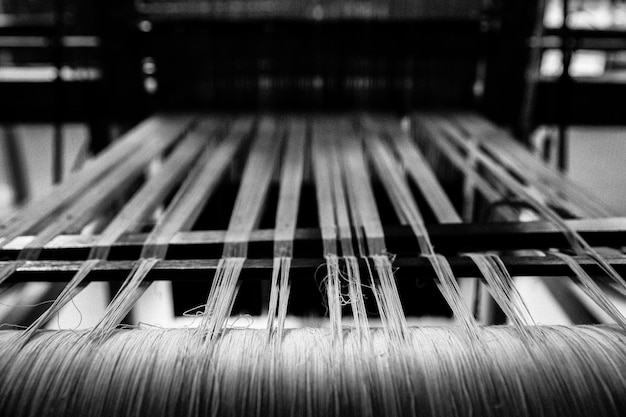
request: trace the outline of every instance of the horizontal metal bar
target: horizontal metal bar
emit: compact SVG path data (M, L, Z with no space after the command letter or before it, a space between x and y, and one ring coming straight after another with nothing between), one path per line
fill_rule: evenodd
M626 39L626 31L619 29L600 29L594 28L592 29L569 29L567 35L568 38L579 40L579 39L600 38ZM545 36L561 36L561 28L549 28L545 30Z
M282 5L275 2L265 7L246 6L246 2L231 1L222 3L191 3L183 5L179 3L172 4L150 4L138 2L137 7L138 12L152 22L205 21L227 21L242 22L259 20L307 22L325 22L364 21L369 23L373 22L400 22L404 21L426 23L454 22L477 25L480 21L479 17L473 14L451 13L447 16L432 16L424 15L423 11L416 8L404 13L394 12L384 5L350 12L345 8L329 5L324 6L320 5L314 9L307 7L300 7L286 2Z
M524 222L515 223L440 224L428 226L430 237L437 251L444 254L451 254L467 251L529 249L565 248L569 245L563 234L555 225L549 222ZM226 231L194 231L179 233L171 240L168 258L177 259L220 257ZM590 245L616 247L626 246L626 217L586 220L571 220L567 222L570 227L579 232ZM66 260L84 259L87 255L88 251L97 241L97 236L63 235L57 237L44 247L44 253L41 259ZM385 232L388 251L398 255L412 255L418 252L417 242L409 226L386 227ZM321 237L318 229L298 229L295 234L295 257L318 257L322 252ZM124 235L113 247L111 259L137 259L147 234ZM257 230L252 233L250 241L250 257L272 257L274 230ZM32 240L32 236L22 236L7 245L0 252L0 258L13 259L22 248Z
M53 45L53 41L52 38L44 36L0 36L0 48L8 48L12 49L21 48L47 48ZM61 46L68 48L96 48L100 46L100 41L98 37L92 36L65 36L61 38Z
M587 49L592 50L614 51L618 51L626 48L626 38L622 37L598 37L596 38L580 38L575 41L570 40L566 46L569 46L574 49L579 50ZM532 39L530 44L534 47L539 47L543 49L559 49L563 47L563 41L561 37L555 35Z
M214 259L206 260L166 260L158 262L149 275L150 280L185 281L211 281L220 260ZM82 265L82 261L33 261L24 263L11 278L9 283L38 281L53 282L67 282ZM572 275L570 268L555 256L505 256L501 258L512 276L534 276L551 277ZM423 278L434 278L434 272L428 260L419 257L398 258L393 261L396 277L401 280ZM116 281L125 279L136 261L103 261L89 274L88 281ZM293 259L291 269L291 278L296 280L317 278L321 279L325 276L324 259ZM273 259L247 259L241 274L241 280L270 280L273 266ZM470 258L457 256L447 258L456 277L460 278L481 276L478 270ZM574 257L588 273L602 281L604 276L598 265L591 259L584 257ZM621 275L626 275L626 256L611 256L605 258ZM362 269L366 269L365 260L360 260ZM8 262L0 262L0 269L8 265Z

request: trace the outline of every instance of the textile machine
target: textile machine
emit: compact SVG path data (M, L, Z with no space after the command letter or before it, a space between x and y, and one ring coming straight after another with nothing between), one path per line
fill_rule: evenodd
M156 110L45 195L20 207L0 222L0 288L8 295L36 282L47 282L49 302L11 308L0 334L0 414L10 416L70 415L83 416L320 415L461 416L618 416L626 413L626 258L622 252L626 219L617 217L588 192L546 163L510 133L471 109L479 71L477 8L463 2L448 2L457 8L410 2L170 2L139 2L150 50L146 75ZM54 320L94 283L109 282L112 290L104 312L89 328L59 329ZM465 15L469 36L460 39L431 19L443 17L451 21ZM568 325L556 325L540 310L547 294ZM160 282L169 288L148 314L139 312ZM150 320L169 310L179 319L163 326Z

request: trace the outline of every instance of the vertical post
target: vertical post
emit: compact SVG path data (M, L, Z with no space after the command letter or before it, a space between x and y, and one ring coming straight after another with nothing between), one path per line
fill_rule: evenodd
M91 1L92 5L94 18L92 32L99 41L95 56L95 62L100 71L100 79L95 83L87 104L87 112L86 116L89 130L89 151L95 155L107 147L111 141L110 125L113 118L119 115L118 110L111 107L111 98L117 94L118 87L111 79L116 70L114 62L115 53L120 54L119 63L128 61L125 51L120 50L120 37L115 31L125 30L125 26L130 14L120 6L121 2L112 0L102 1ZM135 93L129 92L129 96ZM124 110L119 110L122 114Z
M558 166L561 171L567 171L568 147L568 139L567 134L569 119L569 91L572 82L570 74L570 67L573 51L573 45L568 24L569 10L569 0L563 0L563 21L561 29L562 72L559 81L559 99L558 136Z
M529 41L529 46L530 52L525 74L525 89L523 93L519 124L521 135L524 141L530 143L532 134L535 127L535 119L538 85L540 77L541 65L544 49L542 43L542 39L544 32L544 20L546 4L546 0L538 0L536 7L535 21L533 31Z
M65 7L64 0L54 0L54 6L55 26L54 35L52 40L54 57L54 63L56 70L56 77L54 83L54 89L56 97L56 101L53 126L54 133L53 140L53 159L52 163L53 169L53 183L57 183L62 181L63 171L64 166L63 159L64 152L63 125L63 107L64 103L63 96L63 81L61 72L63 67L63 44Z
M6 155L7 168L9 172L9 177L14 193L14 204L18 206L28 200L29 194L28 182L26 172L26 167L24 159L17 135L12 125L7 125L4 129L0 129L0 142L4 147Z
M487 74L485 81L484 101L482 105L485 114L491 119L500 124L515 125L519 130L515 133L520 133L520 122L524 92L527 87L525 76L529 63L531 52L528 42L537 23L540 0L507 0L492 3L498 7L493 10L498 19L492 33L488 38L487 63Z

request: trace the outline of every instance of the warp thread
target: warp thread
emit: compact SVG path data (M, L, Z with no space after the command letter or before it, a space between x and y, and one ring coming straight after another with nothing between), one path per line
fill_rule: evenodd
M189 329L167 330L116 330L103 343L93 344L87 339L88 332L48 331L38 333L24 349L9 359L5 354L0 355L3 371L0 377L0 413L17 417L48 415L89 416L232 416L297 415L320 416L356 415L425 416L619 416L626 412L626 378L622 372L626 367L626 333L619 328L607 326L572 327L528 326L527 332L542 344L527 345L519 332L510 327L480 328L480 343L473 347L462 328L411 328L406 335L408 341L400 346L380 330L372 330L371 350L364 352L362 340L356 332L343 331L343 345L337 346L331 330L315 329L289 330L285 332L282 348L267 355L264 330L228 330L217 340L209 353L197 331ZM5 352L19 337L19 331L1 331L0 352Z

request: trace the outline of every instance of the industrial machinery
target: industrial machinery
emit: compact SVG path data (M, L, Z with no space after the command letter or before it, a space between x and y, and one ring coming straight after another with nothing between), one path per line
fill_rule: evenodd
M47 303L12 308L3 321L13 325L0 332L0 408L2 415L153 415L162 416L239 415L547 416L622 415L626 409L626 299L626 262L622 245L626 222L494 122L510 122L519 111L504 105L523 95L509 86L510 95L497 106L504 62L493 64L489 23L496 21L477 2L341 1L143 1L135 4L137 37L145 95L131 97L151 113L44 195L15 210L0 223L0 284L6 295L45 281ZM104 312L87 329L53 329L55 319L95 282L109 282L112 290ZM159 322L164 310L171 311L172 321ZM168 290L155 296L155 288L164 281ZM499 15L504 23L517 4Z

